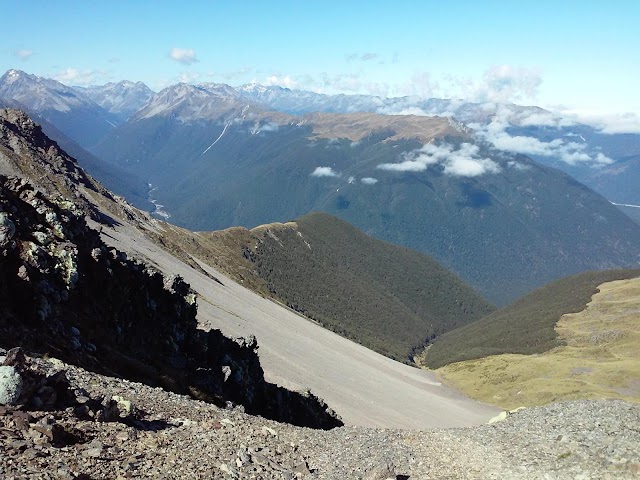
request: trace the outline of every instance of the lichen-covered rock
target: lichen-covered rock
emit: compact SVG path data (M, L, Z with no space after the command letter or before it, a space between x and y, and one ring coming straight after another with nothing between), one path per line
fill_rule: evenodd
M17 370L14 366L4 366L0 366L0 405L16 405L22 391L22 378Z
M8 214L5 212L0 212L0 247L4 247L10 242L13 237L15 233L15 225Z

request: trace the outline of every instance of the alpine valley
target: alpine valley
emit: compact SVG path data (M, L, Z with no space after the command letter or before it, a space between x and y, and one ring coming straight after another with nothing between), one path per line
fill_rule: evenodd
M640 226L610 202L634 205L638 200L634 186L640 151L640 135L605 135L590 127L562 120L539 108L512 105L463 103L451 100L338 95L331 96L252 84L236 88L221 84L174 84L154 94L142 84L125 81L100 87L76 88L11 69L0 80L0 96L6 102L18 102L30 113L55 126L47 131L56 140L68 137L92 154L73 152L86 167L112 189L143 208L152 209L176 225L193 230L215 230L236 226L253 227L266 223L291 220L313 211L324 211L345 220L371 236L428 254L449 268L494 304L503 305L554 279L588 270L637 266L640 261ZM523 138L537 142L539 148L524 156Z

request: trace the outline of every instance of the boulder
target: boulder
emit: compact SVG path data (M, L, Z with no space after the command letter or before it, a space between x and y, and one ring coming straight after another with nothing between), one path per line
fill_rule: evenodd
M21 376L15 366L4 366L0 366L0 405L10 405L12 406L17 404L22 391L23 381Z

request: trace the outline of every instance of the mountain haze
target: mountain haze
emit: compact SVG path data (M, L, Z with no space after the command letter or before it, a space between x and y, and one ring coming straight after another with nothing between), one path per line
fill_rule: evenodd
M634 188L639 177L638 162L640 155L640 133L603 133L594 128L554 114L539 107L489 102L478 103L454 99L423 98L412 96L386 98L369 95L329 95L274 86L247 84L236 89L246 98L263 104L276 110L296 114L315 112L339 113L370 112L385 114L428 115L450 116L461 122L489 130L489 137L518 149L515 153L525 153L541 163L563 170L614 202L640 204L640 189ZM602 163L597 160L602 154L608 159ZM572 152L567 155L567 147Z
M638 266L640 233L637 226L604 199L555 169L560 167L604 192L626 198L634 194L634 165L639 135L609 136L580 125L568 125L540 108L411 97L389 98L341 95L333 96L255 85L233 88L223 84L204 83L199 85L177 84L156 93L124 122L103 132L102 139L91 150L94 155L133 175L135 185L124 185L105 173L104 180L141 206L154 202L159 213L178 225L199 230L221 229L236 225L248 227L293 219L314 210L332 213L375 237L427 253L450 268L495 304L503 305L551 280L583 270ZM69 87L12 70L0 82L13 96L40 97L42 105L66 99L54 93ZM123 82L89 89L129 104L132 112L142 101L121 93L141 87ZM69 93L80 97L100 115L113 115L77 89ZM543 150L533 159L517 153L525 142ZM75 118L73 101L68 107L67 120ZM144 184L151 184L150 199L145 198ZM68 125L53 124L69 136ZM82 121L73 125L87 127L91 122ZM474 131L458 120L473 124ZM499 151L492 142L507 148Z
M154 92L142 82L121 81L117 83L111 82L101 86L77 87L73 87L83 94L108 112L115 115L120 122L125 121L134 113L144 106L152 97Z

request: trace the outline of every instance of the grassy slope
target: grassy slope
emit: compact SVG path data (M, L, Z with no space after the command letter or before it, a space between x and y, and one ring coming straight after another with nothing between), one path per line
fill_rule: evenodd
M254 229L262 237L254 250L254 259L259 276L265 280L271 293L292 308L317 321L324 326L383 354L401 361L408 361L412 348L433 335L438 335L479 318L492 310L490 305L456 276L428 256L372 238L343 221L323 213L312 213L297 219L297 229L291 224Z
M594 272L587 272L558 280L534 291L514 303L491 314L475 322L445 334L438 338L426 353L426 365L430 368L438 368L451 363L507 353L531 354L544 352L562 344L554 328L562 314L582 311L595 293L599 285L605 282L639 276L640 270L614 270Z
M505 354L451 364L437 370L439 378L474 398L509 409L521 406L541 405L554 401L582 398L619 398L640 403L640 278L610 282L602 285L586 309L581 312L563 316L556 328L560 341L567 344L540 355L527 355Z

